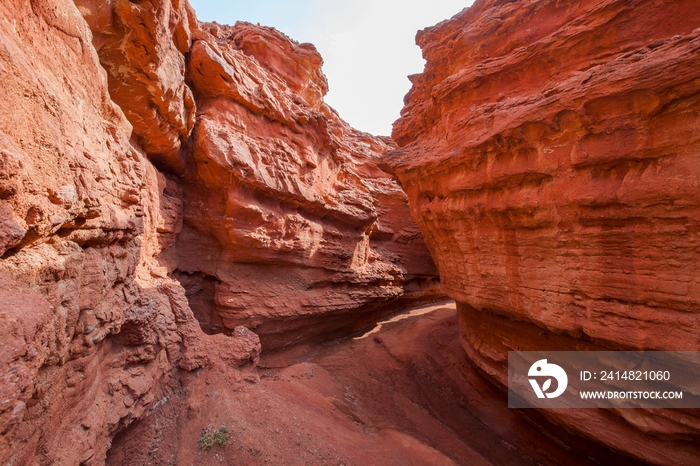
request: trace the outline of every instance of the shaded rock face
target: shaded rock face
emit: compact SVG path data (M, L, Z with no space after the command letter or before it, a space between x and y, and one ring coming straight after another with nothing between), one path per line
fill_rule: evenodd
M546 420L535 410L514 410L507 407L506 394L481 376L459 345L455 305L434 306L431 312L385 325L365 337L344 340L317 350L313 358L293 365L289 354L276 354L260 371L260 384L241 384L231 389L231 378L211 367L187 376L191 381L184 393L174 393L167 403L114 439L107 465L175 464L213 466L222 464L326 466L336 464L422 466L491 465L523 466L542 465L593 466L605 465L639 466L639 462L572 434ZM226 426L231 437L225 448L214 447L207 454L194 449L207 423ZM549 435L542 435L531 423L547 427Z
M186 1L8 0L0 4L0 73L3 116L0 122L0 464L102 464L115 434L164 405L171 394L182 390L182 373L209 366L236 379L240 369L256 365L261 351L260 337L240 323L266 330L265 321L284 321L270 326L271 347L367 325L377 316L374 307L392 300L422 298L436 295L434 268L399 187L375 167L377 158L392 143L354 131L321 101L327 85L319 67L322 60L311 46L297 44L271 30L245 26L213 34L201 31Z
M320 68L322 59L311 44L298 44L273 29L241 23L234 27L206 24L195 36L189 59L188 74L198 107L197 121L190 143L190 156L184 178L184 227L177 244L176 273L203 314L208 332L229 331L241 324L256 330L267 350L328 335L359 330L408 299L437 297L438 291L435 267L409 212L405 194L376 164L378 157L390 147L391 141L355 131L321 100L328 86Z
M386 168L396 174L408 195L412 211L437 261L446 292L458 301L461 318L462 344L469 355L492 379L505 386L507 350L641 349L650 350L700 350L700 251L697 246L700 211L698 192L700 177L700 19L694 2L628 1L485 1L416 36L427 62L424 73L411 78L414 84L392 135L401 147L386 157ZM659 464L691 464L697 461L700 420L695 412L570 410L544 413L570 430L642 459Z

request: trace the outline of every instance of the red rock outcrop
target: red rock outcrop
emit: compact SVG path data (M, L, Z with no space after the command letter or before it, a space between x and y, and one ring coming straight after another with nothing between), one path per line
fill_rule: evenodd
M192 94L184 79L186 68L185 55L190 52L191 30L197 28L197 21L193 10L186 0L150 0L135 2L127 0L110 0L99 2L91 0L74 0L93 33L93 43L99 55L100 62L107 72L110 97L120 107L131 124L141 146L158 168L181 175L184 169L185 155L184 147L193 128L196 108Z
M386 157L386 168L396 174L409 197L411 209L438 264L446 292L458 301L463 345L470 357L494 380L505 386L507 350L599 349L700 350L700 250L696 244L700 223L700 116L700 16L695 1L625 0L521 1L477 0L474 6L416 36L427 62L424 73L410 78L414 84L392 136L401 147ZM568 429L643 460L660 464L695 464L699 455L700 418L695 411L589 410L546 411L545 415Z
M392 143L353 130L321 101L327 87L313 46L297 44L272 30L246 25L232 29L212 25L202 32L187 1L8 0L0 5L0 76L4 108L0 128L0 464L102 464L116 434L165 405L190 371L211 366L233 379L244 377L237 368L255 366L262 351L259 336L240 324L258 327L272 348L314 338L326 338L367 325L403 299L435 298L438 294L436 271L398 185L376 167L377 158ZM206 335L202 328L210 333L220 320L226 334Z
M132 127L109 96L106 76L93 45L90 30L74 4L66 0L5 1L0 8L0 74L4 107L0 130L0 377L0 464L102 464L114 434L150 410L171 391L180 369L193 370L215 359L232 368L256 360L260 352L259 338L247 329L237 329L232 337L203 335L178 282L168 277L156 256L173 242L182 225L182 192L175 182L155 170L132 134Z
M255 330L267 350L315 338L359 330L408 299L437 297L436 269L408 209L406 197L395 182L375 165L392 142L351 129L322 99L327 89L320 56L311 44L299 44L271 28L240 23L233 27L209 24L196 34L187 68L198 109L183 186L185 199L184 228L177 243L176 274L187 290L194 309L209 332L229 331L241 324Z

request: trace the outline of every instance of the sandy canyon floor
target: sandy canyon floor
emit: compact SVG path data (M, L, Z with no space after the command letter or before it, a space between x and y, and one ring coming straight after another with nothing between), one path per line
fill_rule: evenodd
M568 464L572 465L637 464L550 424L539 413L508 409L505 395L484 379L460 347L454 302L411 310L365 335L333 341L321 347L294 350L264 357L259 366L233 380L222 369L206 368L187 375L181 385L169 387L171 395L163 399L146 419L138 422L116 437L108 456L108 464L252 465L261 464L290 465L490 465ZM199 448L199 439L208 424L217 429L225 425L230 438L225 446L215 445L209 450Z

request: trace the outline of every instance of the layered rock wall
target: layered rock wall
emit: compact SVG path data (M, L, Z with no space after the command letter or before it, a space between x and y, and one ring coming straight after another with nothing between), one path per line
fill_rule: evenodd
M505 386L508 350L580 350L587 349L700 350L700 251L697 244L700 222L700 17L694 2L681 0L510 1L485 0L416 36L427 62L424 73L410 78L414 84L393 134L400 148L386 157L386 168L396 174L409 197L411 209L438 264L446 292L459 302L463 346L471 358L494 380ZM697 461L700 418L693 411L565 410L545 414L568 429L647 461L662 464L692 464Z
M259 336L241 325L260 326L273 348L312 338L326 338L370 324L387 302L437 296L435 270L416 226L409 218L406 198L395 183L376 168L376 159L392 143L352 130L321 100L327 86L320 70L321 59L312 46L297 44L273 30L247 25L232 29L212 25L201 30L187 1L10 0L0 4L0 77L4 107L0 130L0 464L103 464L115 434L167 404L171 394L183 392L182 373L210 366L234 381L242 377L237 368L255 366L261 351Z
M217 359L227 360L231 369L257 358L261 349L257 336L243 328L232 337L203 335L189 307L180 283L166 276L157 255L173 243L182 223L182 192L175 182L156 170L132 134L132 126L109 96L107 76L92 45L91 31L72 1L7 2L0 6L0 73L4 110L0 133L0 348L0 461L5 464L102 464L114 434L153 409L176 387L178 367L191 371Z
M122 110L133 127L133 131L143 149L156 166L165 171L181 175L184 170L186 144L193 128L196 108L192 93L184 78L186 70L186 54L190 52L192 31L197 29L197 20L194 12L186 0L149 0L141 2L132 2L128 0L109 0L101 2L90 0L75 0L76 5L93 32L93 43L99 55L100 62L107 72L110 97Z
M206 323L207 332L229 331L241 324L256 330L268 350L302 341L359 330L408 299L433 299L439 295L436 269L408 209L406 197L395 182L375 166L379 157L391 146L391 140L374 137L351 128L322 100L328 86L320 68L323 60L311 44L299 44L271 28L240 23L233 27L207 24L196 35L189 58L188 74L198 107L197 121L190 144L190 156L184 178L184 228L177 245L177 273Z

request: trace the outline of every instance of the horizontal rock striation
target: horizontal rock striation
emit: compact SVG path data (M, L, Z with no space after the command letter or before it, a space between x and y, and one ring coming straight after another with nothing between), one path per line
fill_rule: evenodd
M206 24L195 36L187 70L198 108L197 121L190 144L190 154L184 178L184 227L177 244L176 272L209 333L228 332L240 324L256 330L267 350L311 339L357 331L409 299L434 299L439 296L436 268L409 211L406 196L394 181L375 166L380 156L392 145L390 139L374 137L350 128L322 99L327 89L320 56L311 44L299 44L273 29L239 22L235 27Z
M115 435L165 406L173 393L183 393L187 373L205 367L234 381L257 380L245 371L259 362L261 338L246 327L257 327L272 348L357 330L391 309L380 305L439 297L436 270L399 186L375 166L379 156L393 143L387 138L375 138L350 128L321 99L328 86L320 70L321 58L312 46L297 44L273 30L249 25L200 27L187 1L8 0L0 4L0 73L3 116L0 122L0 464L104 464Z
M692 1L633 0L559 1L523 0L513 2L478 0L474 6L416 36L427 62L424 73L410 78L414 84L392 135L400 147L386 155L383 167L395 174L408 195L411 209L437 262L446 292L459 303L463 347L490 378L505 386L507 350L539 349L561 350L592 349L700 350L700 250L697 243L700 224L700 18ZM693 411L589 410L544 413L570 430L646 461L661 464L694 464L697 460L700 417Z

